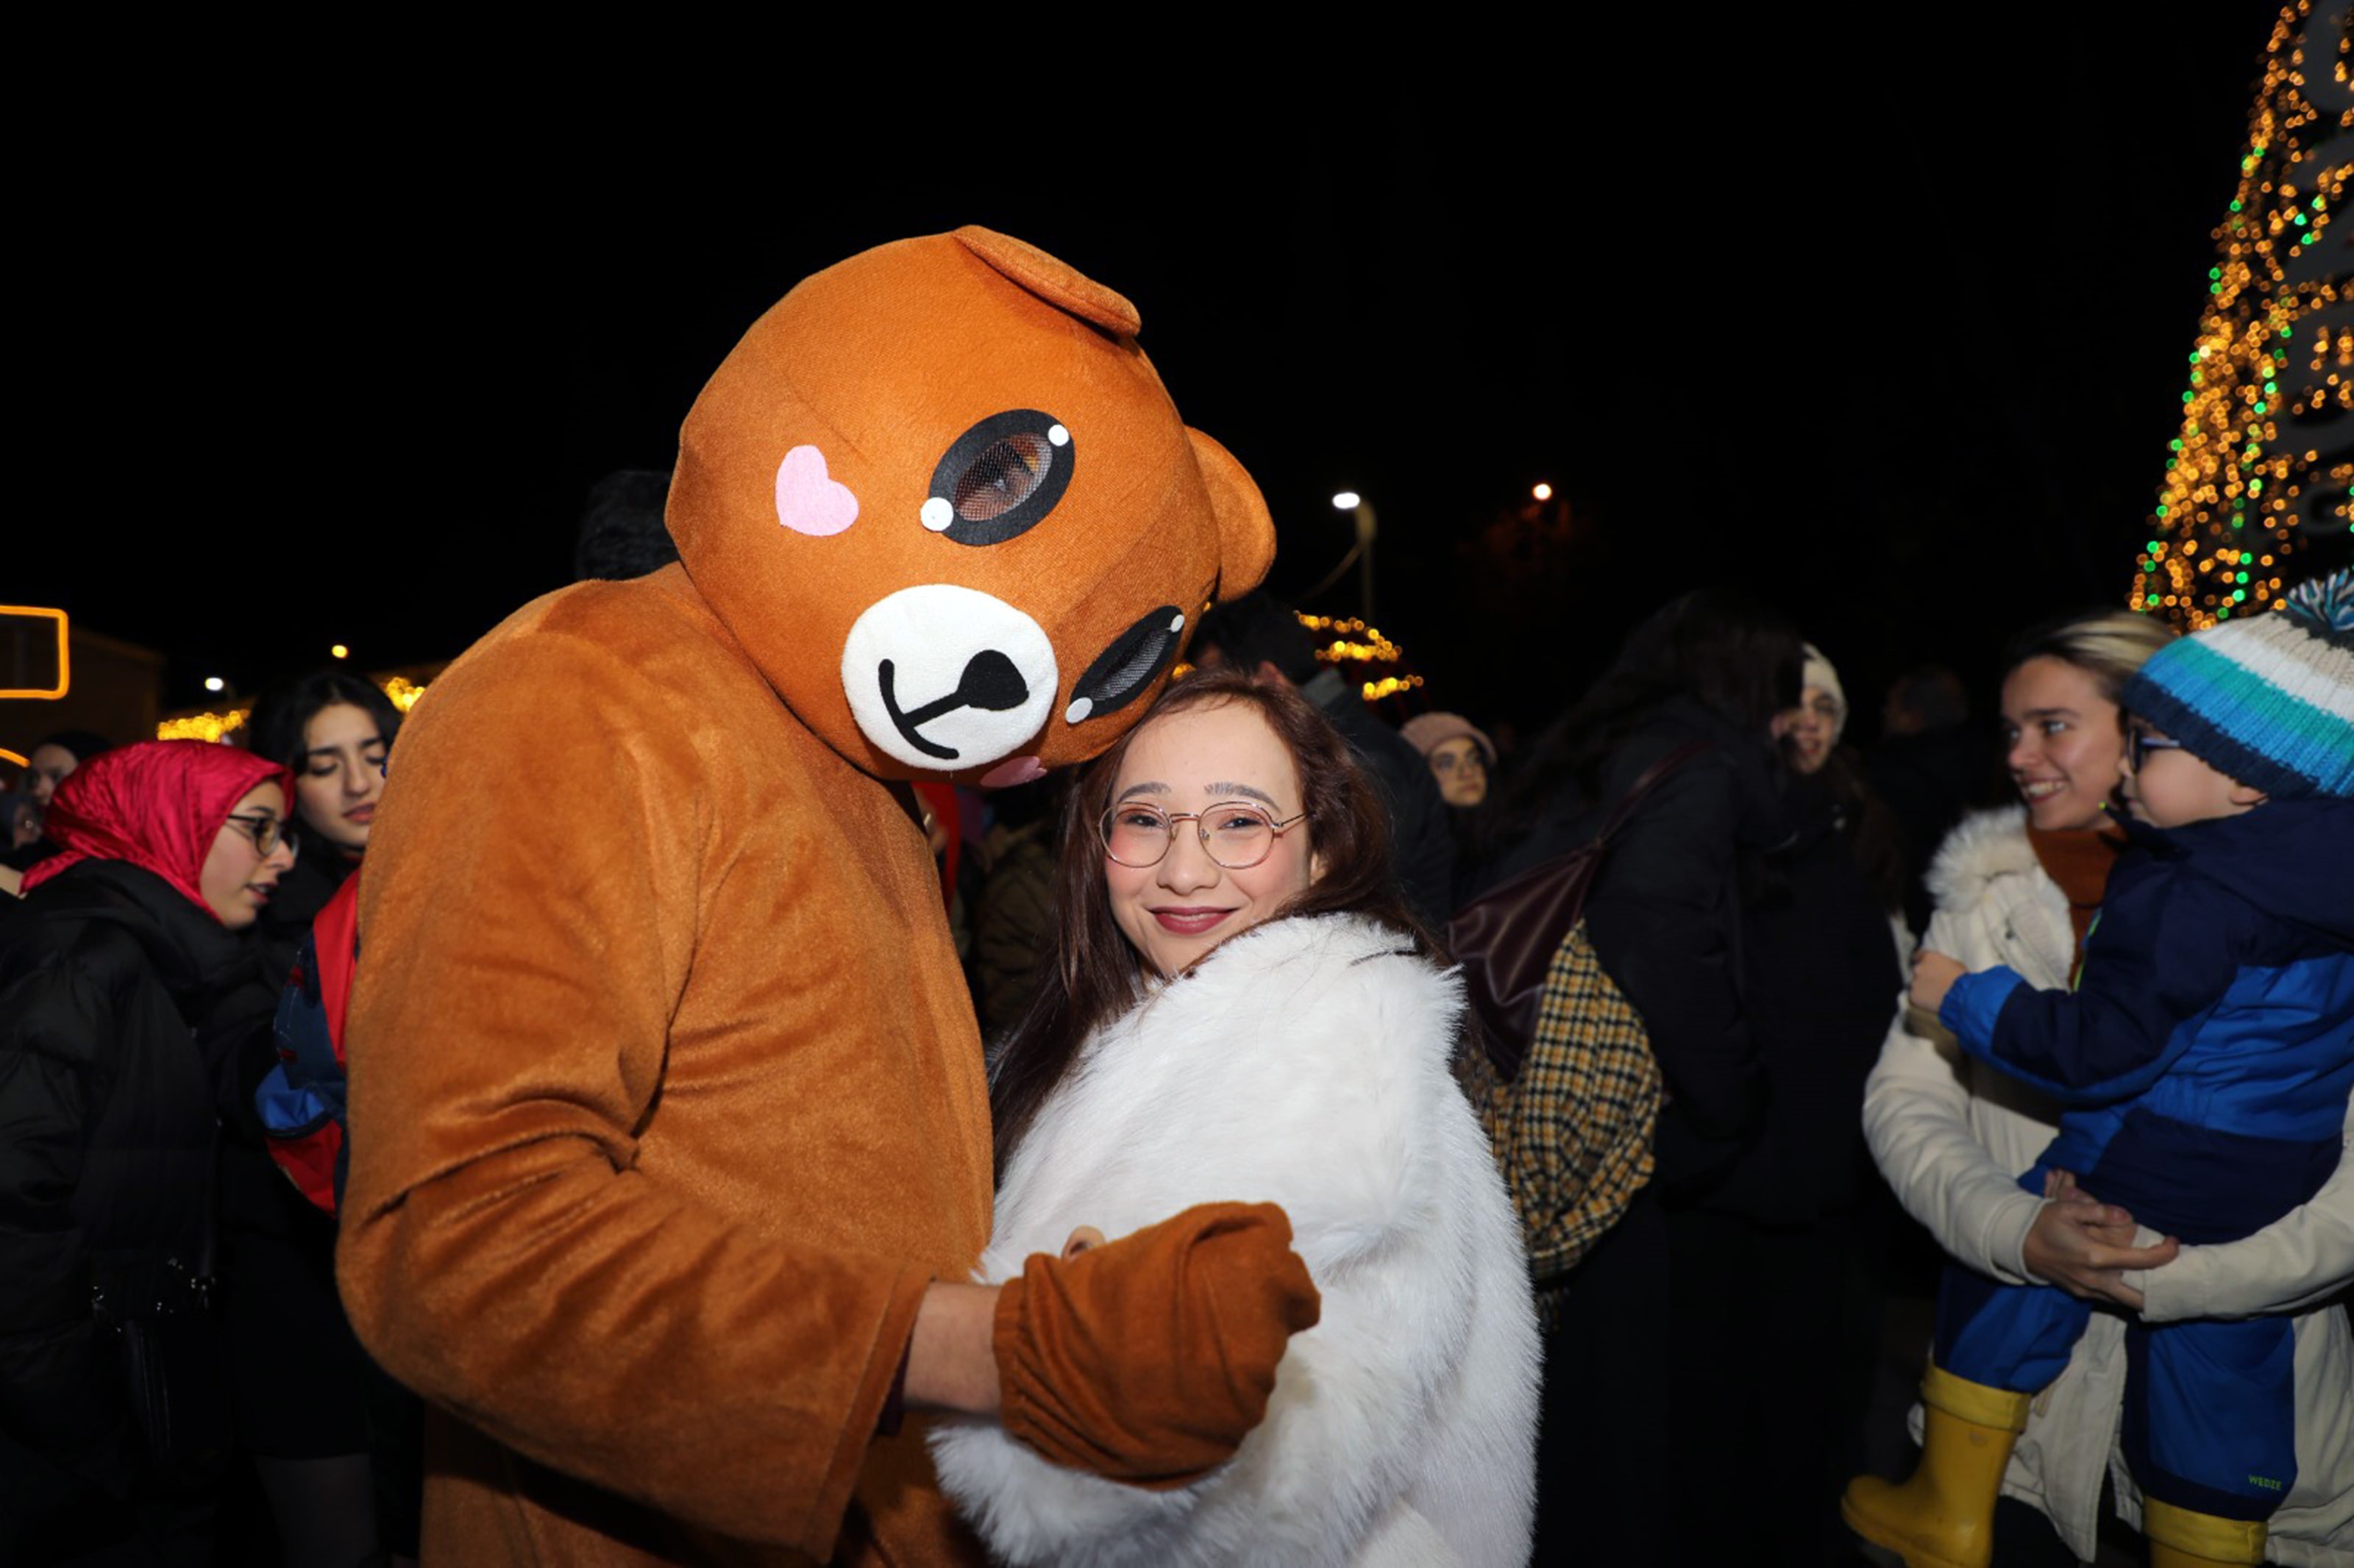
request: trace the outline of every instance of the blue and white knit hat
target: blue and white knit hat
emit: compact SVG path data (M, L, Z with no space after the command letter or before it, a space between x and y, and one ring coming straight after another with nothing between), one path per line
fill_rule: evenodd
M2224 622L2178 640L2151 655L2124 688L2121 700L2127 710L2162 730L2211 768L2276 797L2354 795L2354 571L2342 570L2300 586L2285 597L2283 609Z

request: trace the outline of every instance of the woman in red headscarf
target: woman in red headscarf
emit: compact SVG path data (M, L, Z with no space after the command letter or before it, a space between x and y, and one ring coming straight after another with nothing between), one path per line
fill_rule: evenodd
M209 1298L217 1113L238 1077L233 1064L268 1024L275 997L249 934L293 858L285 826L292 780L281 766L242 751L194 742L148 742L100 755L70 776L50 802L48 830L63 851L27 874L25 901L0 913L0 1562L210 1561L211 1492L226 1457L226 1413Z

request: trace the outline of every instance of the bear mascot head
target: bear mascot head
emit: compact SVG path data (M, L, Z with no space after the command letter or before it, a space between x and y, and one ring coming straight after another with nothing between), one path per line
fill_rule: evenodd
M1274 554L1273 524L1255 484L1225 448L1182 423L1136 337L1140 319L1129 302L1034 248L981 228L867 250L803 281L754 325L706 385L684 424L667 519L694 585L801 722L857 766L879 777L1008 785L1102 752L1143 710L1176 660L1203 609L1256 586Z

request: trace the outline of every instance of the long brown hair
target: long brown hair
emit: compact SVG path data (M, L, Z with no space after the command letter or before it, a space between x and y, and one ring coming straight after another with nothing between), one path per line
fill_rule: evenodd
M1172 714L1233 705L1247 706L1262 718L1288 751L1300 782L1310 846L1324 867L1322 874L1284 906L1278 917L1347 912L1367 916L1395 930L1420 953L1437 955L1437 944L1407 910L1394 879L1386 812L1343 737L1317 709L1288 686L1261 682L1235 670L1200 673L1169 687L1129 735L1088 768L1066 800L1061 822L1055 927L1033 1001L992 1061L991 1082L995 1157L999 1172L1090 1033L1140 1003L1145 990L1144 965L1113 919L1098 829L1129 745L1147 726Z

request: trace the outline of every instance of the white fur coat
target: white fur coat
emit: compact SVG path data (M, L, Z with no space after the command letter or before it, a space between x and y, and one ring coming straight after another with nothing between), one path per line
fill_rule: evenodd
M1530 1554L1539 1368L1536 1328L1517 1223L1484 1136L1447 1067L1462 1008L1459 980L1405 951L1405 938L1353 916L1275 921L1242 934L1088 1042L1009 1164L981 1276L991 1283L1015 1277L1032 1252L1058 1252L1074 1226L1090 1223L1116 1238L1203 1201L1272 1201L1284 1206L1323 1301L1320 1323L1290 1341L1266 1419L1227 1466L1184 1489L1150 1492L1053 1466L988 1424L952 1425L932 1439L942 1483L999 1555L1016 1564L1522 1564Z

